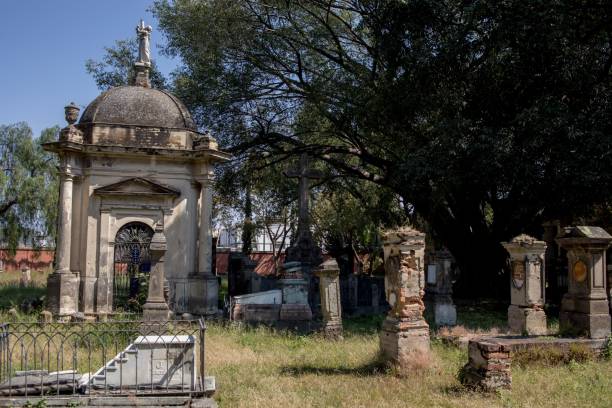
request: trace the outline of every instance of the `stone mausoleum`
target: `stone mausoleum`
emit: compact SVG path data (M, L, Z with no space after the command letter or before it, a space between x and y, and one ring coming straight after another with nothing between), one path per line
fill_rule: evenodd
M60 179L59 222L55 270L48 282L48 305L55 315L68 316L80 311L86 315L108 314L128 307L130 302L137 302L140 288L152 269L149 246L154 233L165 236L166 246L163 258L169 305L174 312L207 315L218 312L218 284L212 270L212 234L211 230L213 165L230 157L218 149L215 139L207 134L200 133L183 103L168 92L151 88L149 78L150 62L149 39L151 28L141 23L137 28L140 44L139 60L135 64L135 73L132 85L115 87L103 93L87 106L77 123L79 108L72 103L64 109L68 126L61 130L59 140L45 145L45 149L57 153L60 163Z

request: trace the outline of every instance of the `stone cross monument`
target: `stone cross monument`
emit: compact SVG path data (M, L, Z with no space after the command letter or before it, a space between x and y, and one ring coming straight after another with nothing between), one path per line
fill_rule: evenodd
M309 162L307 153L300 156L299 169L284 173L288 178L299 178L298 224L296 238L292 244L287 250L287 262L297 261L312 267L320 264L322 260L320 248L314 242L310 228L309 199L309 179L318 179L323 176L319 172L308 168Z
M563 296L560 314L560 330L577 334L586 334L592 338L606 338L610 333L611 320L606 289L606 251L612 241L612 236L600 227L584 226L577 226L573 227L566 227L556 241L567 251L569 280L568 292Z
M309 162L308 155L304 153L300 156L299 169L284 173L288 178L299 178L298 224L296 236L290 247L286 249L286 263L300 262L302 275L308 284L308 302L314 312L319 304L318 297L317 282L315 278L312 274L312 269L317 266L322 262L322 254L320 249L316 244L313 239L310 227L309 200L309 179L317 179L323 177L320 173L309 168Z
M543 335L547 334L546 316L544 310L544 259L547 246L544 241L539 241L532 237L523 234L514 238L509 242L501 243L510 255L511 265L511 304L508 310L508 325L511 332L520 334L535 335Z
M398 366L401 371L410 370L412 359L430 355L429 327L423 317L424 306L423 299L425 282L424 267L425 234L409 227L388 232L383 235L383 244L385 271L385 290L388 302L391 308L383 324L380 340L381 350L384 357Z

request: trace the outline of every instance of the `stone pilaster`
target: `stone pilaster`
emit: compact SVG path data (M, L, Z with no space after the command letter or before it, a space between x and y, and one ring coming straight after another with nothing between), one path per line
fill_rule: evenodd
M321 309L323 321L323 332L326 337L332 339L341 339L343 330L341 314L341 302L340 293L339 268L337 263L333 258L321 264L316 273L319 278L319 283L321 303Z
M164 268L164 258L167 248L166 240L162 227L158 224L151 240L150 247L151 259L153 268L150 275L147 300L143 307L143 320L154 321L164 321L168 320L170 312L164 294L164 281L165 277Z
M56 251L56 267L54 272L48 278L47 290L48 294L47 299L49 309L53 314L61 316L68 316L77 312L78 306L79 281L77 276L70 269L70 258L72 225L73 175L63 170L60 175L59 219L58 224Z
M606 251L612 241L612 237L603 228L586 226L566 227L563 233L557 238L557 242L567 251L568 265L568 292L563 296L560 314L560 331L575 334L585 334L592 338L606 338L610 333L611 320L606 289Z
M217 278L212 271L212 176L207 174L207 177L199 179L201 185L199 201L199 213L198 248L198 272L188 278L189 286L188 292L189 302L189 312L195 315L212 315L218 313L218 294L219 288Z
M430 350L429 327L423 317L424 305L423 301L424 289L424 260L425 234L411 228L405 228L383 234L383 244L385 268L385 288L386 296L391 308L383 324L380 341L382 355L389 361L395 364L401 371L405 371L421 364L429 355Z
M547 335L547 324L544 309L544 266L545 254L547 246L545 242L523 234L516 237L509 242L501 243L510 255L512 268L510 289L511 293L511 304L508 310L508 326L511 332L519 334L536 335Z

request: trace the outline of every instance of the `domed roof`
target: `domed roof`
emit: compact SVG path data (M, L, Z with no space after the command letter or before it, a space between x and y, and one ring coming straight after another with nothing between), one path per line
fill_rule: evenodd
M141 86L121 86L112 88L98 96L85 110L79 122L83 124L103 124L145 126L152 127L197 130L195 125L187 109L178 98L167 92Z

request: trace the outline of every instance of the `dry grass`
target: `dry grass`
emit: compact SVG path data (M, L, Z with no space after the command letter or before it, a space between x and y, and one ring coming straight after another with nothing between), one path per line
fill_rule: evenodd
M277 332L264 328L251 329L211 324L207 336L207 360L208 374L216 376L218 389L216 397L220 407L459 407L598 407L612 407L612 361L576 363L552 367L540 366L514 368L514 390L491 395L484 395L463 390L456 378L456 373L467 360L465 351L433 341L434 363L427 369L419 370L401 379L378 361L378 338L374 330L359 330L346 334L344 341L330 342L316 336L303 336Z

